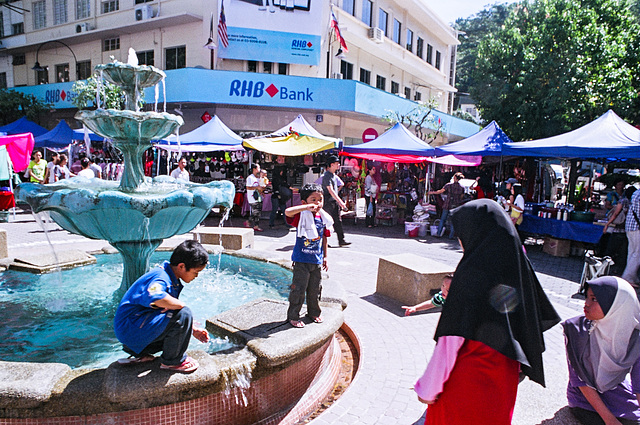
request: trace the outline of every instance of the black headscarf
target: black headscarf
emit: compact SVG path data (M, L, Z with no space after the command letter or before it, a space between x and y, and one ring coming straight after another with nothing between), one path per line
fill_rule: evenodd
M467 203L452 212L453 226L463 246L464 254L456 269L435 335L436 341L440 336L453 335L481 342L510 358L521 363L522 371L532 380L544 386L544 376L542 354L545 348L542 333L560 321L559 317L543 291L530 263L523 250L520 239L510 218L496 202L485 198Z

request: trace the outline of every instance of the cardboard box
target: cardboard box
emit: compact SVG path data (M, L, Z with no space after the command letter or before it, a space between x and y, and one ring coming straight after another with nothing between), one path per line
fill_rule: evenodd
M569 256L571 248L571 241L569 240L546 237L544 243L543 248L543 252L554 256L561 257L565 257Z

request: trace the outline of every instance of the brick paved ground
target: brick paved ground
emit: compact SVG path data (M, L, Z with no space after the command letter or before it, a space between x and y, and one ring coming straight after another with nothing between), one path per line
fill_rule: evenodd
M351 386L338 401L311 423L318 425L333 424L422 424L426 407L418 402L412 388L414 381L423 371L434 347L433 335L439 316L437 312L425 313L404 317L399 303L375 294L378 260L380 256L409 252L451 265L457 264L462 254L457 242L429 237L416 239L406 237L402 226L369 228L345 223L346 238L353 243L349 247L329 249L329 279L324 283L328 287L343 286L349 306L345 311L346 322L356 332L362 348L359 371ZM545 334L547 350L544 356L547 388L543 388L527 380L520 384L513 424L517 425L550 424L575 424L567 413L565 393L567 374L562 332L557 325ZM582 301L571 296L577 291L583 262L578 258L556 258L542 252L541 246L531 245L526 247L542 285L562 317L567 318L581 313ZM94 252L107 244L103 241L91 241L64 231L54 224L48 226L48 235L41 229L29 213L21 213L9 223L0 226L8 232L9 256L15 256L24 251L51 250L46 240L48 236L56 250L75 248ZM288 259L294 242L294 234L281 224L274 229L256 234L256 248ZM243 220L232 219L231 224L241 227ZM217 220L208 219L206 225L218 225ZM338 245L334 235L329 245Z

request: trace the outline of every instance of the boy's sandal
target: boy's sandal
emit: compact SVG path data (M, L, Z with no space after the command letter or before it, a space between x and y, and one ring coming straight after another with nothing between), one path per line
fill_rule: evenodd
M322 316L312 317L314 316L309 316L314 323L323 323L323 319Z
M303 322L300 320L289 320L290 325L296 328L304 328L305 326L304 322Z
M127 365L144 363L151 362L155 360L155 356L149 355L145 355L140 357L130 356L127 358L117 359L117 363L121 365Z
M166 370L183 373L191 373L197 370L199 366L198 361L187 355L187 358L179 365L167 365L161 364L160 369Z

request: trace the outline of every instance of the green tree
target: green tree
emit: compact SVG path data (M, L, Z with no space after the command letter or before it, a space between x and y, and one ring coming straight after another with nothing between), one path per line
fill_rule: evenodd
M457 50L456 79L456 87L459 93L469 93L471 87L475 85L475 81L472 72L475 67L478 46L481 41L501 29L510 12L516 7L516 3L508 4L501 4L497 3L469 17L457 19L454 26L460 33L459 37L460 43Z
M27 95L23 93L5 89L0 89L0 124L5 125L25 116L30 120L39 123L39 118L41 114L49 110L49 105L44 104L32 95Z
M526 0L511 11L502 28L480 42L472 75L474 83L469 92L477 102L483 118L488 121L495 119L513 140L535 139L559 134L584 125L611 109L624 118L632 120L637 119L638 103L639 27L635 16L624 0Z
M419 104L407 112L403 113L396 111L389 111L381 118L393 125L398 122L410 128L413 127L415 135L428 143L432 142L441 132L443 126L441 122L433 113L437 105L436 99L432 99L428 102Z
M99 84L100 78L98 75L94 75L86 80L78 81L73 85L72 90L76 95L72 102L79 109L85 109L91 107L96 107L97 95L99 89L99 97L101 105L105 108L123 110L125 102L125 95L121 88L107 81L103 81Z

